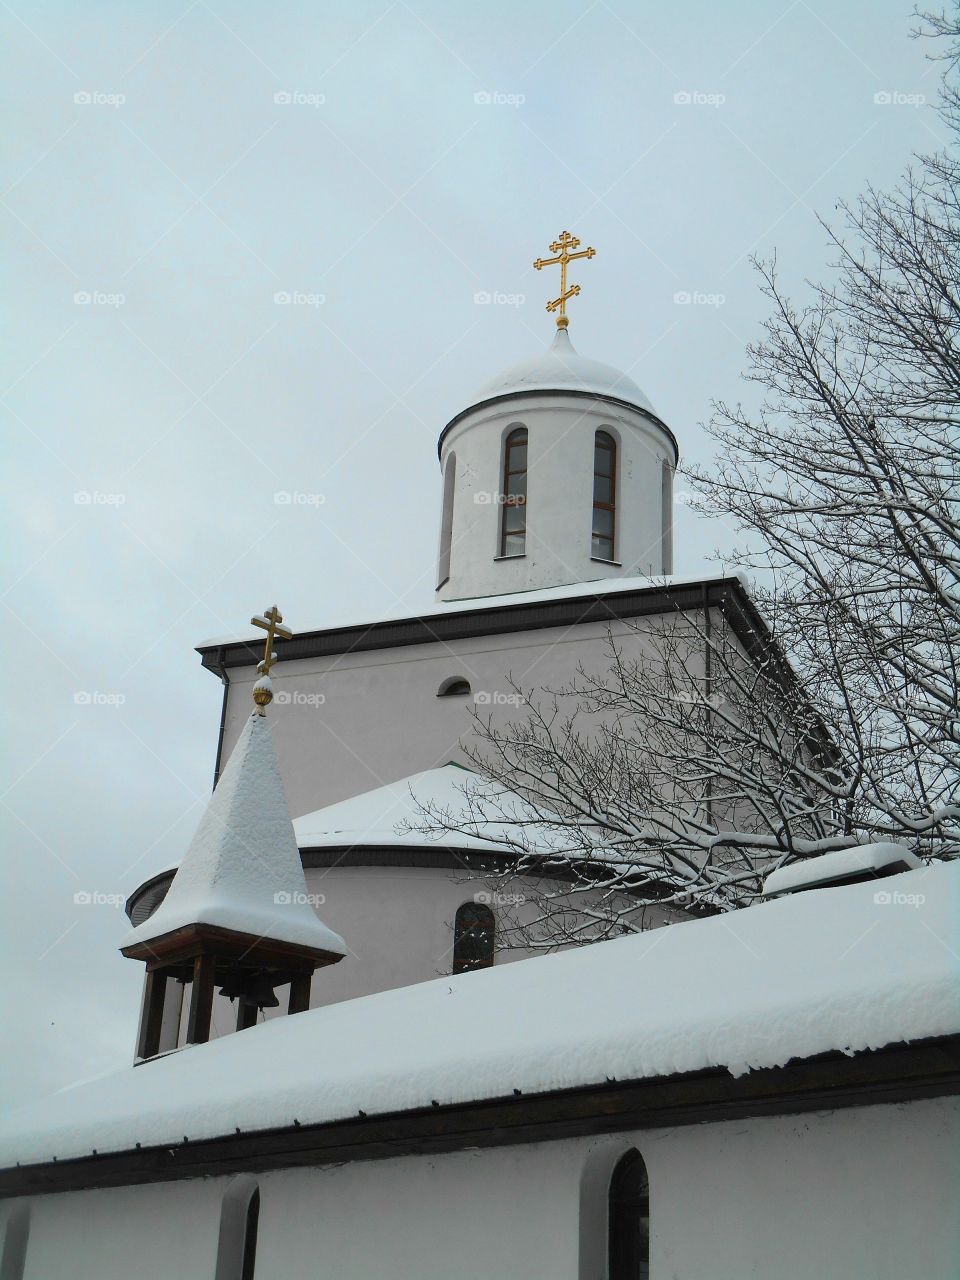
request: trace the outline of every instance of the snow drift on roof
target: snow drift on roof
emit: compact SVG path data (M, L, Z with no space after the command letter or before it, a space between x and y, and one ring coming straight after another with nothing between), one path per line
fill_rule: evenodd
M790 896L720 916L360 998L267 1023L115 1073L0 1117L0 1163L7 1165L176 1142L301 1123L320 1123L384 1112L529 1093L722 1067L737 1075L830 1051L855 1051L960 1032L960 961L954 948L960 903L960 863L921 869L884 880Z

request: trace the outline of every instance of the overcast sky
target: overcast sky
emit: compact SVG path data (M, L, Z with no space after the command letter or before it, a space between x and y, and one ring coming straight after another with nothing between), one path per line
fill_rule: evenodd
M202 639L246 629L251 614L276 601L296 629L430 604L438 522L437 434L481 381L550 342L554 325L542 308L554 284L530 266L564 228L599 250L579 272L584 294L572 307L571 337L580 351L630 372L674 431L687 458L710 458L701 424L713 398L741 398L745 348L766 312L747 258L775 251L793 289L828 270L826 239L815 218L868 184L891 185L916 151L935 149L941 132L932 107L939 73L910 35L906 0L638 3L634 0L530 0L469 5L448 0L302 2L78 3L15 0L3 6L7 334L4 348L6 742L0 1009L5 1045L0 1097L12 1103L131 1060L142 971L115 950L126 921L118 904L144 878L179 859L211 785L221 690L192 649ZM689 571L730 537L679 511L676 571ZM278 504L277 492L323 497ZM501 294L512 301L475 303L476 293Z

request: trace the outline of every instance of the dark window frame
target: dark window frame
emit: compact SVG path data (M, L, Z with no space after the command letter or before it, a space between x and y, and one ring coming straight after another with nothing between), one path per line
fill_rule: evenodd
M512 428L504 439L500 499L501 510L500 515L499 558L512 558L524 555L526 544L526 520L529 435L526 426L519 425ZM521 527L517 529L507 529L507 512L518 509L522 511ZM512 464L511 455L521 448L524 452L524 462L522 468ZM516 477L523 477L523 495L513 495L511 491ZM508 540L515 540L521 538L521 550L508 550Z
M594 436L592 521L591 528L591 558L614 562L616 556L617 514L618 446L615 438L608 430L598 429ZM596 515L599 511L610 512L610 535L598 532ZM609 502L598 499L598 480L609 480L610 498ZM598 470L598 463L604 458L608 459L609 471ZM605 545L598 547L598 543Z
M496 928L495 914L489 906L471 899L461 904L455 914L452 974L458 974L490 967L494 964ZM471 916L471 920L464 928L464 921Z
M608 1192L608 1249L607 1280L650 1280L649 1181L646 1166L639 1151L632 1147L618 1161L611 1176Z

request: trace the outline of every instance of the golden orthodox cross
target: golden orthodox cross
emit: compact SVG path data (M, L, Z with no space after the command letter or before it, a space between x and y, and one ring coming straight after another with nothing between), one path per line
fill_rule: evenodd
M550 252L557 256L545 259L538 258L532 265L538 270L548 265L560 264L561 268L560 295L546 304L546 311L551 312L558 312L556 323L559 329L567 329L569 321L566 312L566 302L581 293L580 285L567 286L567 267L569 262L579 259L589 259L595 256L596 251L592 246L575 253L581 241L565 230L550 246Z
M267 632L265 643L264 657L258 665L258 671L264 676L269 676L271 668L277 661L276 655L273 651L273 644L275 636L287 639L292 638L293 633L289 628L282 626L282 615L275 605L261 615L255 616L251 619L251 623Z

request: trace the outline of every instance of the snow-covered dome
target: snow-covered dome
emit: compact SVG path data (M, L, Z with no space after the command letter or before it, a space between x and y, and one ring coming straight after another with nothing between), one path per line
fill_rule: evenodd
M648 398L632 379L612 366L580 355L573 347L567 330L559 329L549 349L541 355L514 364L483 384L469 401L470 407L500 396L531 391L571 390L602 395L628 402L651 414L656 414Z

